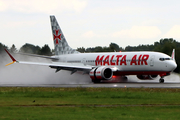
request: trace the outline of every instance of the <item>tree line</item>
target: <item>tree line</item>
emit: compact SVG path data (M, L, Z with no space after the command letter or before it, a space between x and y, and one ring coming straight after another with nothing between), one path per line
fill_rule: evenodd
M9 48L3 44L1 42L0 45L0 53L3 53L4 51L4 49L8 49L10 52L15 53L19 53L17 52L22 53L37 54L41 55L45 55L49 56L53 55L53 50L51 50L49 46L46 44L42 47L36 46L32 44L27 43L22 46L19 50L16 48L14 44Z
M173 49L175 49L175 58L177 63L177 67L175 70L175 72L180 73L180 56L177 54L180 54L180 42L177 41L172 38L164 38L166 39L161 39L153 44L149 45L145 45L131 46L126 46L125 48L119 47L119 45L115 43L110 43L108 47L104 46L106 47L99 46L86 48L82 47L77 48L76 50L82 53L103 52L111 52L128 51L152 51L161 52L166 54L171 55ZM46 55L50 56L54 54L54 50L53 49L51 50L49 46L46 44L42 47L36 46L32 44L27 43L22 46L19 50L16 48L14 44L9 48L5 45L1 43L0 44L0 53L4 52L4 48L5 48L12 52L21 52L33 54Z

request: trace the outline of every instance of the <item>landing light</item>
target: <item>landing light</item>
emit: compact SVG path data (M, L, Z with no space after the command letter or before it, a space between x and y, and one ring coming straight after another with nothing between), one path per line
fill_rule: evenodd
M112 76L112 78L115 78L117 76Z

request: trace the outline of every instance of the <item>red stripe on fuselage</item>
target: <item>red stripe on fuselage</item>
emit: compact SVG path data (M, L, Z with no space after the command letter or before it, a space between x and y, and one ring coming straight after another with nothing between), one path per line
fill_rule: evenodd
M170 71L116 71L118 72L113 72L113 75L119 76L128 75L160 75L164 74L165 75L169 75L170 73Z

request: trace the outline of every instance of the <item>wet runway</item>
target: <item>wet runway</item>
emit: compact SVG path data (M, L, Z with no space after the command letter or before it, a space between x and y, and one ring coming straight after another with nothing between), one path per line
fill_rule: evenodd
M178 74L173 73L169 76L165 77L165 83L159 83L159 76L157 79L153 80L140 80L135 76L127 76L128 78L128 82L124 83L104 83L96 84L92 83L90 78L89 75L80 73L74 73L73 75L68 71L61 71L57 73L54 73L54 70L47 68L41 67L31 66L31 69L33 69L33 71L25 66L18 67L16 63L14 66L16 68L12 69L11 67L7 67L3 69L0 69L1 70L0 87L94 87L99 88L97 87L104 88L102 87L111 88L161 88L180 88L180 75ZM13 70L16 69L16 71Z
M91 83L87 84L1 84L0 86L3 87L88 87L101 88L105 87L106 88L180 88L180 83L158 83L142 82L144 83L140 82L142 83L105 83L95 84Z
M128 76L128 82L122 83L102 83L96 84L92 83L90 79L88 81L84 81L84 79L82 79L76 80L72 78L70 79L60 80L54 81L51 79L46 80L42 80L39 82L34 82L40 80L37 80L37 78L30 81L31 82L27 81L22 82L22 81L14 80L18 82L14 82L14 84L12 81L0 82L0 87L88 87L101 88L105 87L106 88L180 88L180 76L177 74L172 74L171 76L167 76L165 79L165 83L159 83L159 78L158 78L154 80L138 80L136 76ZM47 82L47 81L51 81L52 82ZM72 82L73 81L75 82Z

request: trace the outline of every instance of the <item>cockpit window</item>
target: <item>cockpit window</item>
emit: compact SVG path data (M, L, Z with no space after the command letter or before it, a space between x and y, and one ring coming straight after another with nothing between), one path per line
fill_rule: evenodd
M172 60L172 58L159 58L160 61L168 60Z
M159 58L160 61L164 61L164 58Z

